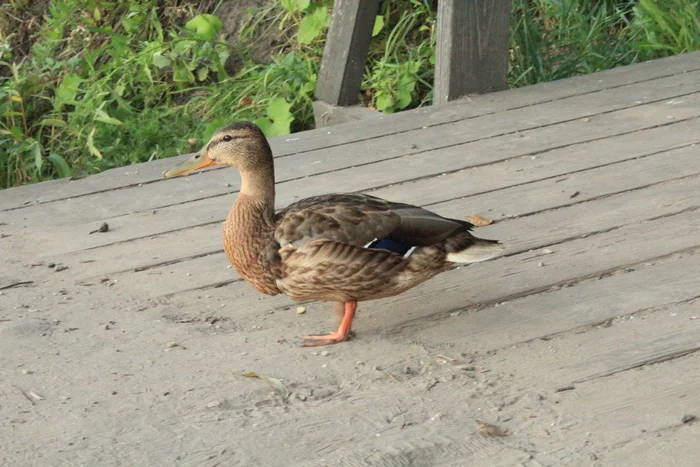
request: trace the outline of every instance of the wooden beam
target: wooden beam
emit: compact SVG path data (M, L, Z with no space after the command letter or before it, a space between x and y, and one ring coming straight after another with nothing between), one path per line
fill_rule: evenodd
M315 94L317 99L333 105L345 106L357 104L372 32L379 8L380 0L335 0L332 14L331 23L322 60Z
M470 93L484 93L507 89L508 48L511 0L438 0L437 50L434 95L434 104L442 104Z

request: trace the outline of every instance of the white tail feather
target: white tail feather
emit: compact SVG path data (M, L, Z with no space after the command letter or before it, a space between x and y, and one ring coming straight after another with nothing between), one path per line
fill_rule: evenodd
M472 263L484 261L500 255L504 249L503 244L493 243L479 243L471 246L461 251L453 253L449 253L447 256L447 261L455 263Z

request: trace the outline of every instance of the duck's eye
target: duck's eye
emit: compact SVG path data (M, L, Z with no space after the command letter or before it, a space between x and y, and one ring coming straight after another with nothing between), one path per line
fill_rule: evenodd
M223 141L228 142L232 140L232 137L229 135L224 135L223 140Z

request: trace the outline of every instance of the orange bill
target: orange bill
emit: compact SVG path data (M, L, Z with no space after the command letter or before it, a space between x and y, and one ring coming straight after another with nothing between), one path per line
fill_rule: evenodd
M207 153L204 149L196 153L189 154L190 157L183 162L177 165L166 172L164 172L164 177L169 178L187 174L192 172L215 164L215 161L209 158Z

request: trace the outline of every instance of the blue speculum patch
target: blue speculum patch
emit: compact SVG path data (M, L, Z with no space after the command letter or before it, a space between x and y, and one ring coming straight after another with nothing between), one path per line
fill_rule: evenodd
M368 245L367 248L377 249L381 249L396 253L401 255L405 255L412 247L411 245L406 245L387 238L376 240Z

